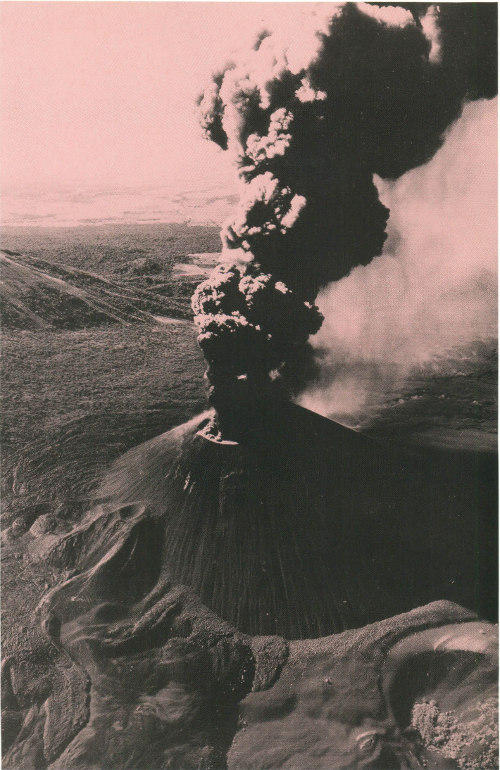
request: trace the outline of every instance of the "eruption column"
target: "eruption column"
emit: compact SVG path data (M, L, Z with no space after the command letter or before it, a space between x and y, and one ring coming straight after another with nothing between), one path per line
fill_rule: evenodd
M199 100L200 121L207 136L233 155L241 186L240 206L222 231L223 262L196 291L192 301L200 345L208 362L209 397L218 414L216 431L226 438L237 438L249 418L265 403L299 392L315 372L307 338L318 330L323 319L313 301L322 285L345 276L356 265L368 263L383 250L388 212L379 199L372 175L393 179L430 159L442 143L445 130L460 115L465 99L495 95L495 4L381 5L340 3L325 12L310 13L295 39L285 40L279 32L261 32L250 51L218 72Z

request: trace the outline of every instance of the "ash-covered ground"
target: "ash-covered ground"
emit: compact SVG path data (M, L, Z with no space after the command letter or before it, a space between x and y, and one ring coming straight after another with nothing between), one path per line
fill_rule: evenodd
M417 368L403 381L394 386L376 388L363 408L353 411L351 415L339 413L337 418L342 422L363 432L402 443L481 452L497 452L497 346L479 342L462 350L452 351L445 360L437 360L430 366Z

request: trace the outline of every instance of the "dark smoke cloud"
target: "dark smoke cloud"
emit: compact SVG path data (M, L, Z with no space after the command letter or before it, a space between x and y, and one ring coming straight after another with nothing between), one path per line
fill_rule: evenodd
M380 201L373 176L394 179L429 160L441 145L446 128L460 116L465 100L495 95L496 4L409 5L338 4L333 12L312 14L295 40L285 40L279 31L260 33L251 49L218 73L198 101L202 125L208 137L233 155L242 186L240 205L221 233L227 266L199 287L193 301L200 344L208 360L213 400L222 390L236 399L241 384L244 399L266 392L264 385L284 381L291 392L302 384L292 382L290 355L302 362L294 371L308 372L307 337L321 321L313 302L320 288L347 275L356 265L366 265L383 250L389 211Z
M318 331L323 319L316 306L302 299L270 274L264 274L258 264L251 262L244 268L235 264L227 266L221 265L214 270L210 278L198 287L192 302L199 334L198 341L209 363L207 374L210 385L209 395L211 402L218 410L220 423L229 404L240 402L249 403L279 386L282 390L286 383L305 384L304 375L312 365L312 357L307 342L308 337Z

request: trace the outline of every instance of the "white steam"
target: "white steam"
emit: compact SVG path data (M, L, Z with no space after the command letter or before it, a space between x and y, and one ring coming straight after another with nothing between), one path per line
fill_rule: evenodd
M409 172L393 183L376 179L382 202L390 208L389 235L383 254L367 266L354 269L349 276L325 288L318 297L317 303L326 320L312 341L317 351L320 370L320 379L301 396L300 403L321 414L352 419L379 401L384 391L401 383L418 369L445 370L447 363L476 342L490 342L496 339L497 192L497 99L470 103L464 108L463 115L449 131L445 143L430 162Z

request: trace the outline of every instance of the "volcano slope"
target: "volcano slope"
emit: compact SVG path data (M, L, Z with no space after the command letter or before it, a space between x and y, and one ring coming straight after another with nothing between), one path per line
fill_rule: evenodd
M153 560L159 574L165 567L174 581L189 585L212 610L248 634L276 633L292 638L323 635L366 624L441 597L458 602L493 620L496 605L495 488L492 477L479 475L475 456L429 452L414 456L380 443L296 406L285 404L261 409L241 443L212 441L203 431L211 416L209 412L126 453L112 468L99 491L102 499L114 505L141 502L159 524L162 544Z

